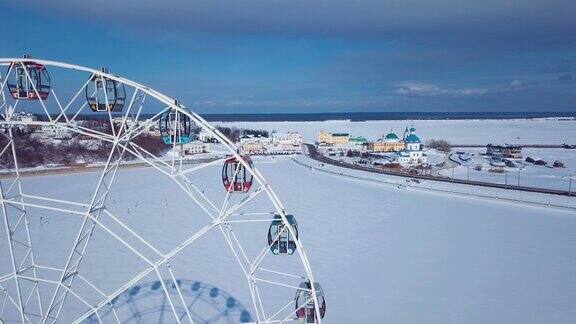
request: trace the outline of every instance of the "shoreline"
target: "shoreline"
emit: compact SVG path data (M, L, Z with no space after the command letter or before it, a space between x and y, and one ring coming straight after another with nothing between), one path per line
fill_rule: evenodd
M20 170L20 177L33 177L57 175L65 175L89 173L101 171L106 166L102 165L96 165L92 166L76 166L53 168ZM149 163L143 162L137 162L135 163L129 163L119 164L118 168L122 170L137 169L153 167ZM192 159L182 163L188 165L193 164L210 162L219 159L217 158L208 158L204 159ZM0 172L0 180L13 179L15 178L15 172Z
M248 113L244 114L210 113L204 113L196 112L210 123L277 122L332 122L336 123L359 122L384 121L438 121L442 120L449 121L476 120L506 120L515 121L540 120L563 121L576 121L576 112L497 112L493 113L473 112L468 113L462 112L433 112L350 112L310 113ZM97 120L105 117L91 114L80 114L79 119ZM151 118L154 115L149 114L142 114L141 119ZM113 117L119 117L124 116L121 114L112 114ZM37 114L39 118L44 117Z

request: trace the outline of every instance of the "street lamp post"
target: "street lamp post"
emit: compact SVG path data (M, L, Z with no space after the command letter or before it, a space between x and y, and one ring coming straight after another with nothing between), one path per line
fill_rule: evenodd
M453 167L452 170L451 188L451 192L453 192L454 180L454 173L455 167Z

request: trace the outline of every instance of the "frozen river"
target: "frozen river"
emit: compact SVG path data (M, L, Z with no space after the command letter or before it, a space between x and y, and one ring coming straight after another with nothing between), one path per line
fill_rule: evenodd
M256 159L256 166L268 179L291 214L295 215L299 223L302 239L317 279L324 287L327 303L326 323L573 323L576 315L576 213L484 199L399 189L312 171L286 158ZM176 187L152 169L120 171L107 206L124 222L163 251L168 251L210 220ZM213 231L186 249L172 264L178 278L201 281L218 287L233 296L254 315L248 287L236 262L218 231ZM107 233L97 228L81 269L87 278L96 282L107 292L115 290L146 265ZM38 262L61 268L79 224L79 217L31 209L30 221ZM88 201L99 173L25 178L24 185L28 193L81 201ZM267 223L237 229L238 236L248 251L266 241ZM210 198L222 193L218 167L213 167L194 178ZM288 271L300 272L293 257L268 257L267 262ZM6 236L4 230L0 235L0 276L8 272ZM276 303L287 294L282 289L265 296L265 302ZM271 210L263 199L252 206L257 211ZM86 309L76 302L63 310L72 313ZM88 293L89 288L79 285L76 291ZM143 283L155 280L155 275L142 279Z
M524 120L422 120L410 121L400 120L353 122L338 122L334 121L314 122L215 122L215 124L245 128L262 129L281 132L298 131L302 133L305 141L312 142L317 141L318 131L336 132L340 133L347 132L354 136L363 136L372 141L377 139L391 131L401 135L405 128L413 123L416 128L418 136L424 141L431 139L445 139L454 144L478 144L485 145L491 142L496 143L551 144L559 145L565 143L576 144L576 120L532 119Z

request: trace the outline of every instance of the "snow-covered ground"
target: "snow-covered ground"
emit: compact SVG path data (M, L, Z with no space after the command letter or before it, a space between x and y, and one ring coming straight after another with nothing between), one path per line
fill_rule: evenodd
M290 213L297 217L302 240L317 278L324 287L328 309L325 321L331 323L573 323L576 316L576 211L539 207L486 198L468 197L356 179L345 175L367 176L362 172L321 165L303 156L297 156L299 162L312 165L313 169L298 164L287 157L259 157L254 159L257 167L269 180ZM120 170L107 206L121 219L164 252L172 248L210 220L172 182L152 169ZM212 231L187 249L171 264L178 278L201 281L223 289L253 312L247 284L235 260L218 231ZM87 278L96 282L108 293L147 266L112 237L98 228L81 269ZM79 216L30 209L32 234L37 251L37 260L40 264L61 267L80 222ZM33 177L24 179L24 187L28 194L39 194L71 200L88 201L99 174L95 173ZM249 252L265 243L268 224L252 224L236 227L237 235ZM193 179L211 198L222 197L219 167L209 167ZM287 257L267 257L268 266L298 273L297 256ZM0 275L8 272L5 231L0 232ZM265 302L274 304L286 298L286 290L279 289L265 297ZM253 211L268 211L270 207L266 199L254 201ZM372 178L404 184L406 180L374 174ZM77 292L87 292L89 288L79 284ZM156 276L147 276L142 282L154 281ZM112 227L111 220L105 217L101 220ZM82 305L71 304L71 308L85 309ZM431 184L421 183L422 189Z
M425 141L429 139L445 139L455 144L480 144L484 145L490 142L499 143L560 144L566 143L574 144L576 137L576 120L536 119L529 119L525 120L415 120L414 124L418 136ZM402 134L406 126L411 126L411 121L398 120L394 121L337 122L332 121L318 122L217 122L213 123L224 126L257 129L282 132L295 131L301 132L305 141L314 142L317 138L319 131L338 132L347 132L354 136L364 136L370 140L374 140L386 134L391 130L398 134Z

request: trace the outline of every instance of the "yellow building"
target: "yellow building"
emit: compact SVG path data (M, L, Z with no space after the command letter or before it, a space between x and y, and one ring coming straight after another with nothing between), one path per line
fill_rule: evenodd
M350 139L350 135L346 133L334 133L322 132L323 131L319 132L318 141L320 144L335 145L345 145L349 143Z
M244 136L240 139L240 143L242 148L243 153L248 154L265 154L268 146L270 146L271 142L270 138L261 136L255 136L247 135L249 136Z
M403 150L405 147L405 143L399 139L397 135L391 132L392 133L387 134L384 138L380 139L375 142L368 143L368 150L375 152L397 152Z

